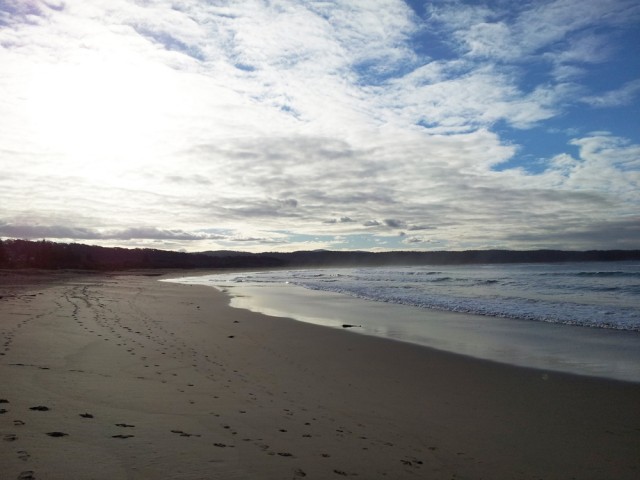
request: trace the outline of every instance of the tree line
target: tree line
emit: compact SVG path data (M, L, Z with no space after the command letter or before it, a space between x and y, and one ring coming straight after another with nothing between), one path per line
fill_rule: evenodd
M0 242L0 268L17 269L33 268L42 269L112 270L143 269L159 269L230 268L244 265L249 268L275 267L280 265L278 261L260 257L248 259L244 257L238 258L234 256L219 257L203 254L179 252L151 249L137 249L113 248L73 243L69 244L48 241L6 240Z
M442 251L428 252L404 251L380 252L350 251L312 251L252 253L228 251L215 251L190 253L150 249L136 249L114 248L72 243L68 244L48 241L34 241L11 239L0 241L0 268L11 269L51 269L105 270L150 269L173 269L276 268L357 266L417 265L458 265L492 263L527 263L640 260L640 250L600 250L582 251L536 250L527 251L499 250Z

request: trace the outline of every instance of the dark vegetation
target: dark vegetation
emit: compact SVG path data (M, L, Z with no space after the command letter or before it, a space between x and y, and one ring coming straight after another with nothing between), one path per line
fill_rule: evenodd
M251 268L274 267L279 266L279 262L273 259L257 257L235 256L218 257L205 254L186 253L151 249L136 249L110 248L80 244L68 244L45 241L7 240L0 242L0 268L17 269L31 268L44 269L112 270L143 269L165 269L226 268L244 266Z
M481 250L425 252L400 251L388 252L340 251L302 251L287 253L251 253L228 251L189 253L149 249L110 248L78 244L68 244L46 241L0 240L0 268L11 269L36 268L41 269L116 270L139 269L193 269L254 268L321 267L348 266L424 265L502 263L524 263L640 260L640 250L572 251L546 250L518 251L502 250Z

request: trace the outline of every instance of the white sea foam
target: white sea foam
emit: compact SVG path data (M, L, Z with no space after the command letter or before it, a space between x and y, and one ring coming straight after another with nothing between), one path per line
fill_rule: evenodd
M245 273L216 276L213 282L233 284L294 284L305 288L340 293L369 300L463 313L582 326L635 331L640 331L640 266L634 263L594 264L567 264L490 265L455 267L405 267L303 270Z
M554 264L458 267L414 267L392 268L324 269L238 273L185 278L174 281L208 285L230 292L232 306L275 316L295 318L302 321L340 328L344 324L355 324L359 333L384 337L510 364L640 382L639 266L632 264ZM601 328L578 328L585 326Z

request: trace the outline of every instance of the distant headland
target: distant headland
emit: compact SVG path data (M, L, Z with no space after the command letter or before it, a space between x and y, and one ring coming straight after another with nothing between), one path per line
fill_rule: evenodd
M311 251L251 253L225 250L190 253L151 249L135 249L113 248L73 243L69 244L46 241L10 240L0 240L0 269L26 269L30 268L45 269L110 270L145 269L174 269L278 268L409 265L455 265L478 264L570 262L615 261L640 260L640 250L601 250L579 251L549 250L481 250L453 251L393 251L383 252L315 250Z
M250 253L224 250L193 253L175 252L166 250L111 248L73 243L69 244L46 241L10 240L0 241L0 268L11 269L34 268L52 270L68 269L85 270L171 269L278 268L407 265L459 265L497 263L593 262L640 260L640 250L601 250L579 251L549 250L480 250L423 252L405 251L378 252L317 250L313 251Z

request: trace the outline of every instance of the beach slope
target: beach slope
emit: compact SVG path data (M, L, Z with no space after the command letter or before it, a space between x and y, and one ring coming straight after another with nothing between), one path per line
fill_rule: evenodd
M135 275L3 274L0 289L0 467L1 478L84 479L265 479L328 478L393 479L416 478L443 479L639 479L640 475L640 384L594 379L500 365L397 342L230 308L226 295L208 287L159 282L157 276Z

